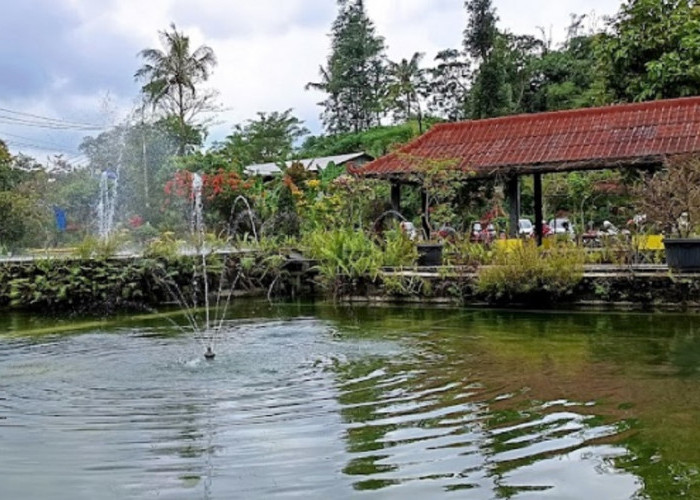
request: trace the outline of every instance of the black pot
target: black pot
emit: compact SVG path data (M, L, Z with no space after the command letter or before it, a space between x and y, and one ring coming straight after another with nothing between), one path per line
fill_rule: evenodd
M700 238L665 238L663 242L665 249L667 263L670 268L681 271L700 271Z
M442 255L443 245L438 243L425 243L417 245L418 255L418 266L442 266Z

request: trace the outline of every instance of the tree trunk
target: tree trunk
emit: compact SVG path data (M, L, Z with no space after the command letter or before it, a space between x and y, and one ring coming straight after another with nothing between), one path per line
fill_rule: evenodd
M180 132L178 151L179 156L185 156L185 113L184 106L183 85L179 82L178 87L179 124Z

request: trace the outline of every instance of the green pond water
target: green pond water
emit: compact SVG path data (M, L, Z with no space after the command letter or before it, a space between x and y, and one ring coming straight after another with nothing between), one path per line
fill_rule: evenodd
M106 321L69 321L10 314L0 315L0 499L380 498L563 499L700 498L700 316L690 315L547 312L512 312L429 308L342 308L329 305L270 306L259 302L238 302L229 312L213 363L202 359L203 347L193 336L173 326L170 320L186 323L180 315L124 317Z

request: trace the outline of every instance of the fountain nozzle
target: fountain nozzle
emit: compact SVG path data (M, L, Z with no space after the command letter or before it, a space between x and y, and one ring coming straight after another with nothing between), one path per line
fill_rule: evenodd
M208 360L213 360L215 356L215 354L212 350L211 346L208 346L207 349L204 354L204 358Z

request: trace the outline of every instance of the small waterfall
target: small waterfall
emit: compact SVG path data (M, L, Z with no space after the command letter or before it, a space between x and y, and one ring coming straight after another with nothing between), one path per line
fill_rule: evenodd
M99 196L97 209L98 225L98 235L101 240L106 240L110 235L114 227L114 220L118 187L118 176L114 171L106 170L101 174L99 188Z

